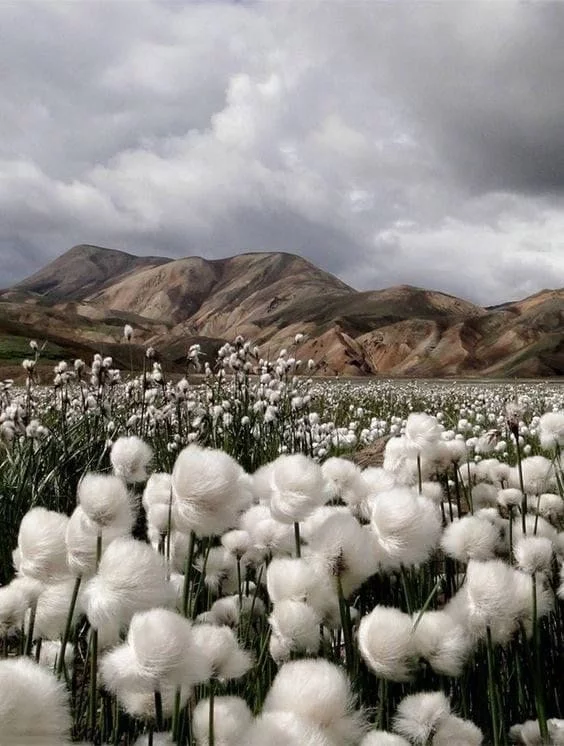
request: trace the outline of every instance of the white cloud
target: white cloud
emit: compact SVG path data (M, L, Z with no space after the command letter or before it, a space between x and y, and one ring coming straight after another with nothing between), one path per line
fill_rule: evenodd
M564 30L564 15L508 4L474 3L471 14L463 3L440 8L384 3L296 0L231 4L151 1L42 3L24 1L0 4L0 20L8 41L0 50L0 65L9 73L0 80L5 130L0 146L0 252L7 257L18 254L19 261L5 264L0 286L38 267L77 242L90 242L144 254L225 256L243 250L285 250L298 252L362 289L404 282L432 287L490 304L564 282L562 235L564 164L544 153L558 153L564 102L553 90L564 69L554 29ZM503 49L491 39L505 38Z

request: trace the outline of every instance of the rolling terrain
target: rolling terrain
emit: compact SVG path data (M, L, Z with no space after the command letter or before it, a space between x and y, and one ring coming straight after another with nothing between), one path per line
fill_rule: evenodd
M564 289L545 290L528 298L487 309L447 294L405 285L375 291L359 292L299 256L286 253L249 253L215 261L193 256L174 260L161 257L138 257L124 252L86 245L75 246L36 274L0 293L0 378L11 368L17 371L32 338L45 345L44 356L49 361L80 356L88 361L96 351L114 356L118 365L129 367L129 349L121 340L125 322L135 327L133 358L139 365L147 345L154 346L170 370L181 372L189 345L199 341L211 359L220 345L240 334L260 346L262 355L271 359L284 346L304 360L313 358L321 375L446 376L534 377L564 374ZM292 348L297 332L306 335L298 350Z

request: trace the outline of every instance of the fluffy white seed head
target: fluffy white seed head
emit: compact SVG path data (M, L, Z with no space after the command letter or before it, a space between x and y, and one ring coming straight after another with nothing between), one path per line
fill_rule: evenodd
M320 644L320 631L321 617L318 612L303 601L284 600L274 604L272 612L268 619L271 629L270 649L273 659L278 663L288 659L293 652L317 654Z
M320 728L335 742L344 746L357 743L363 733L364 725L362 712L354 709L355 702L349 681L343 669L323 659L304 659L286 663L279 669L264 703L263 712L291 712L313 723Z
M520 489L514 488L499 489L497 495L497 501L500 506L510 508L520 507L523 501L523 494Z
M193 626L193 638L195 646L199 649L205 660L212 677L222 680L228 680L242 677L253 665L252 656L245 650L239 647L235 634L229 627L206 624L201 624Z
M550 492L555 485L556 487L554 467L550 460L542 456L528 456L522 460L522 469L524 488L526 493L532 495L538 495L545 492ZM510 485L508 486L519 488L520 484L518 469L515 466L511 471L509 479Z
M424 692L405 697L398 706L394 720L394 730L414 744L425 746L433 733L450 714L450 705L443 692Z
M472 641L463 625L455 622L443 609L439 611L426 611L420 617L418 612L413 614L414 629L413 634L413 639L418 655L428 661L429 665L438 673L453 677L460 676L472 649Z
M251 548L252 542L250 534L246 531L238 529L226 532L222 537L221 542L225 549L239 559Z
M221 535L227 530L237 526L240 515L244 509L243 500L247 495L242 493L241 468L234 459L222 451L202 448L193 444L181 450L176 460L172 475L172 486L174 498L174 510L175 522L179 530L188 533L193 530L198 536Z
M411 413L407 419L405 429L406 449L408 456L413 457L420 455L428 455L434 451L440 438L441 431L436 418L425 413Z
M115 524L132 524L132 507L129 494L123 481L116 476L96 473L87 473L80 481L77 492L78 502L84 513L96 526L99 532L103 533L104 529Z
M97 540L100 533L102 537L102 552L116 538L130 536L134 517L128 503L123 505L123 509L112 523L101 529L100 525L91 520L86 514L80 505L75 508L68 522L65 537L67 552L67 561L69 569L73 575L90 576L94 574L96 569L97 547Z
M172 479L171 474L159 472L151 474L148 480L143 493L142 502L146 511L149 511L152 506L157 505L163 505L168 506L172 498Z
M43 590L39 596L37 602L34 630L35 639L58 639L64 632L75 584L74 579L69 579L62 582L44 586ZM79 593L73 616L73 623L79 620L82 603L82 592Z
M292 523L305 520L316 507L326 502L328 495L326 486L320 466L313 460L301 454L281 455L273 462L272 473L272 488L270 504L270 510L273 518L283 523Z
M455 744L458 746L480 746L483 742L483 735L481 731L475 724L468 720L463 719L451 714L440 721L437 727L432 740L432 746L451 746Z
M147 481L147 469L153 456L152 448L140 438L134 435L119 437L112 446L110 453L110 459L115 475L123 479L128 483L137 483Z
M254 721L246 733L242 742L246 746L291 746L335 746L323 730L310 721L292 712L266 712Z
M440 511L428 498L416 496L409 488L398 488L388 492L377 495L371 502L372 513L370 527L375 536L380 559L385 566L398 569L400 565L412 565L424 562L438 543L441 531Z
M446 554L461 562L467 562L471 559L484 560L493 559L499 536L497 528L490 522L474 516L467 516L448 525L443 534L441 541L441 545Z
M165 561L149 545L133 539L118 538L111 543L102 556L97 575L89 581L84 591L85 608L89 621L95 629L108 624L123 626L127 625L135 612L147 610L155 606L171 606L175 600L172 587L168 582Z
M41 583L30 578L17 578L8 585L0 588L0 637L8 636L19 630L23 624L26 612L29 606L36 601L43 587ZM32 592L28 592L25 586L29 583L33 584L35 588Z
M557 446L561 447L564 446L564 410L556 412L548 412L541 416L539 423L539 434L541 446L548 450L553 449Z
M382 731L372 731L366 734L360 744L360 746L410 746L409 741L398 735Z
M305 559L274 558L268 567L267 574L267 588L271 602L276 603L285 600L301 601L309 604L321 616L323 623L332 626L339 617L338 599L335 588L329 575L319 565L315 565Z
M69 572L67 564L65 541L65 534L68 521L68 517L64 515L39 507L29 510L21 521L18 537L18 547L19 553L18 570L21 575L33 578L46 583L58 582L68 576Z
M398 609L390 607L376 606L370 613L361 619L358 634L358 643L361 654L366 663L377 676L394 681L406 681L410 680L414 668L417 651L412 630L413 626L411 617Z
M322 473L329 489L328 493L331 499L338 499L352 507L356 506L364 500L368 493L368 486L359 467L351 461L341 458L335 457L331 457L324 462L321 467Z
M32 738L44 738L46 742L59 739L64 742L70 737L71 720L67 694L63 683L58 681L52 673L26 657L20 657L0 661L0 717L2 742L7 744L22 743L30 742Z
M223 696L214 698L214 708L213 713L215 746L239 746L246 732L250 728L253 718L252 713L247 704L242 698L231 696ZM210 700L206 698L199 701L193 712L192 723L197 746L209 746L209 714Z
M529 574L541 572L546 573L550 572L553 553L553 542L548 538L540 536L530 535L520 536L514 545L514 555L518 567Z

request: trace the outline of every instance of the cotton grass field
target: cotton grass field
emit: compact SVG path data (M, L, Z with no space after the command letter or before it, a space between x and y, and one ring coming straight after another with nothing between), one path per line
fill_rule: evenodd
M41 350L32 342L25 387L0 386L0 745L112 744L222 746L473 746L477 744L564 744L564 479L561 448L564 444L564 388L557 383L320 382L306 377L315 364L299 360L299 334L295 345L270 362L242 338L221 349L221 366L212 371L194 346L187 356L187 377L172 382L149 348L143 375L116 370L110 358L57 364L51 382L39 384L36 373ZM359 468L349 456L386 439L383 465ZM193 370L202 374L197 385L188 380Z

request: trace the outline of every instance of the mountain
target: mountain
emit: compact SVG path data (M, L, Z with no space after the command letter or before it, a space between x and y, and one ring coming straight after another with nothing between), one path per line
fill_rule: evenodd
M54 359L79 355L86 358L96 351L115 356L117 363L129 367L129 351L122 343L123 325L129 322L135 329L134 359L139 365L147 345L155 347L170 371L183 370L188 346L199 341L212 359L220 345L240 334L260 345L263 356L271 358L284 346L304 360L314 358L319 372L326 375L447 376L552 376L564 373L564 289L546 290L524 299L486 308L444 293L405 285L375 291L359 292L301 257L287 253L251 253L215 260L192 256L174 260L160 257L138 257L124 252L86 245L76 246L31 277L0 294L0 363L18 365L27 350L28 339L47 340L46 353ZM296 351L294 339L297 332L306 336Z

